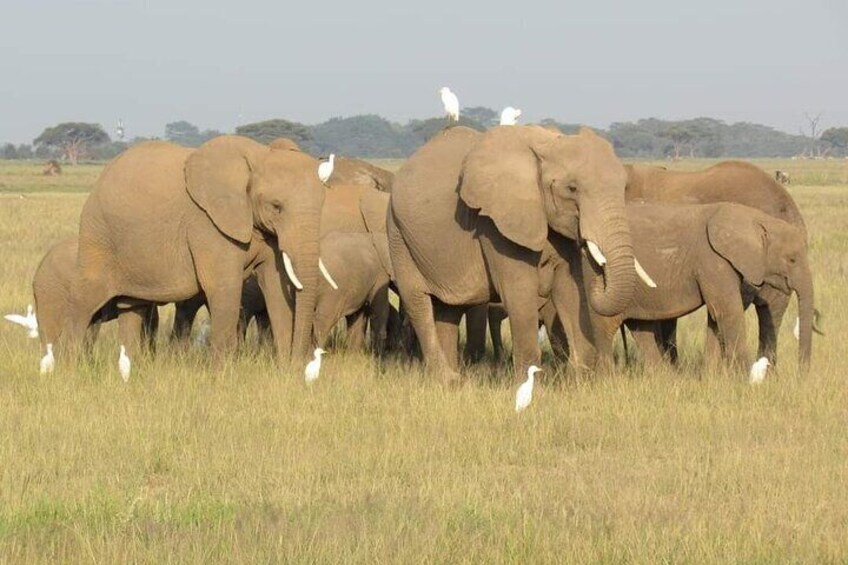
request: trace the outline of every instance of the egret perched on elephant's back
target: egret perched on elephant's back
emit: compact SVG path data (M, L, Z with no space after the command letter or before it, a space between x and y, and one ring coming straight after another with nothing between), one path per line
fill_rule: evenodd
M326 185L332 175L334 167L335 155L331 153L327 161L321 162L318 167L318 176L322 183Z
M441 100L443 104L445 112L447 116L449 124L452 122L459 122L459 102L457 96L447 87L442 87L440 90Z
M516 125L518 117L522 114L522 110L510 106L506 106L503 110L501 114L500 121L500 125L505 126L509 126Z

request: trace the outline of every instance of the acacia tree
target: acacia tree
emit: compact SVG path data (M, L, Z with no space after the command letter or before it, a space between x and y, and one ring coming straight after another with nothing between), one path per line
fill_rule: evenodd
M67 122L46 129L32 143L38 148L43 148L61 151L62 158L66 158L71 164L76 165L79 159L86 155L90 146L109 142L110 138L99 124Z

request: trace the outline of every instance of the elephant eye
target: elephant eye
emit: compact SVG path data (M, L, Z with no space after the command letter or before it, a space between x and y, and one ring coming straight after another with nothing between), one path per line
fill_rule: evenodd
M789 261L791 264L795 264L796 262L796 258L794 256L790 256L792 257L789 257Z
M567 185L567 189L572 193L578 192L577 191L577 185L575 182L571 182Z
M273 210L278 213L282 212L283 208L283 206L281 202L276 200L271 203Z

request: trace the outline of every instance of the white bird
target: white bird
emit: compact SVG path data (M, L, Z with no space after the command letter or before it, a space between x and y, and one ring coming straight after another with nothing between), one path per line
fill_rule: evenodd
M796 339L796 340L800 340L800 319L796 317L796 322L793 330L793 334Z
M210 320L208 318L201 321L199 329L194 341L195 346L202 347L208 345L210 336L211 326Z
M319 376L321 364L321 356L326 353L321 347L314 349L314 358L306 365L305 372L305 380L307 384L310 384L317 380Z
M323 184L326 184L331 176L334 168L334 161L335 155L330 153L328 161L321 162L318 167L318 174L319 178Z
M546 341L547 337L547 332L545 326L541 326L538 331L537 338L537 340L540 345L544 343Z
M459 102L457 96L447 87L442 87L439 91L441 95L441 100L443 104L445 112L449 119L449 121L459 121Z
M118 362L119 372L124 382L128 382L131 372L131 359L127 356L125 346L121 344L120 349L120 353Z
M41 375L44 375L50 373L54 370L55 362L53 351L53 344L49 342L46 346L46 354L41 358L40 362L39 371Z
M11 322L22 326L28 330L28 337L32 338L36 338L39 336L37 319L34 313L32 304L29 304L27 308L27 313L25 316L17 314L9 314L4 316L5 319Z
M500 121L500 125L507 126L516 125L518 117L520 117L522 111L510 106L508 106L502 110Z
M761 357L753 364L750 370L750 384L758 384L764 381L770 363L767 357Z
M528 368L528 379L517 389L515 404L515 410L517 413L523 411L531 403L534 384L534 375L542 370L538 366L532 365Z

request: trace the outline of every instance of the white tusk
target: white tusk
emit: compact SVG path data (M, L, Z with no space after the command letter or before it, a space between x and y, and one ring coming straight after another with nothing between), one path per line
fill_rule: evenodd
M589 251L591 255L598 265L602 267L606 264L607 261L597 244L591 241L587 240L586 244Z
M303 290L303 286L297 277L294 271L291 261L290 257L283 251L283 257L285 269L288 276L291 281L295 287L299 290Z
M329 284L334 290L338 290L338 286L326 268L323 262L319 256L319 268L322 274Z
M636 272L640 278L648 287L653 288L657 288L656 283L652 279L646 272L637 259L634 258L634 263Z

